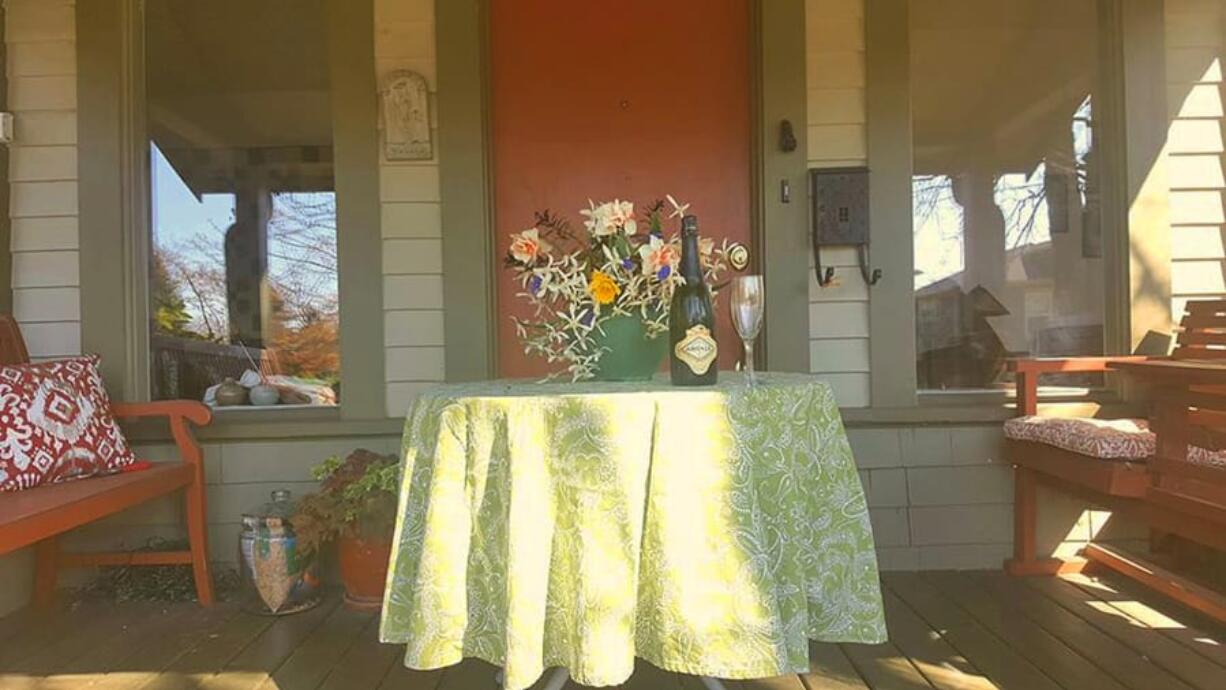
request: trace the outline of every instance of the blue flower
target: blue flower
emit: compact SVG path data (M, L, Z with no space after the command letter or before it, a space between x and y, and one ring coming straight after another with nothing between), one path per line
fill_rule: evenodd
M586 310L580 317L580 323L586 327L591 326L594 319L594 314L591 310Z
M671 274L671 266L665 265L658 271L657 276L658 280L663 281L667 279Z
M530 279L528 285L529 290L532 295L536 295L539 291L542 285L542 278L538 275L533 275Z
M624 258L621 263L622 267L627 270L632 270L634 266L634 261L630 258Z

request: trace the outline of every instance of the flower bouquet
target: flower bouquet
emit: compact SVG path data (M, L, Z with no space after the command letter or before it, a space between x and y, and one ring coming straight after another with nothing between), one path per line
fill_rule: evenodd
M603 370L601 364L615 348L610 346L612 332L635 334L630 340L648 341L656 359L639 363L648 376L657 368L665 350L660 339L668 332L668 311L674 288L685 281L677 270L681 255L679 237L663 235L665 220L682 217L688 207L667 196L671 211L666 211L665 201L654 202L638 215L632 202L619 200L597 204L589 201L589 208L580 211L586 233L575 233L568 221L547 211L537 213L535 225L513 236L505 266L515 272L522 290L519 294L535 308L531 318L512 317L526 354L541 356L550 364L564 363L572 379L620 378ZM718 245L706 238L699 245L706 282L712 286L727 267L728 242ZM631 342L619 336L617 343Z

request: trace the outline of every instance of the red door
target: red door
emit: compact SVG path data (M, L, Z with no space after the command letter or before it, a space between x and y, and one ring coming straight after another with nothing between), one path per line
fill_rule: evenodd
M750 244L750 165L749 0L493 0L491 14L492 124L497 266L509 248L509 236L532 225L534 212L547 209L570 218L573 225L582 228L578 210L592 200L630 199L639 207L669 194L691 205L704 236ZM510 273L500 270L497 279L499 370L501 376L537 376L547 371L544 363L523 355L509 315L529 315ZM718 306L722 366L729 367L741 355L723 297Z

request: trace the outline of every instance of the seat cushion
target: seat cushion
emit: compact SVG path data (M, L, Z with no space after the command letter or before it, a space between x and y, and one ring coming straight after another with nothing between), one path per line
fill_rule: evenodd
M1146 420L1130 419L1108 420L1076 418L1024 416L1008 420L1004 426L1005 437L1013 440L1040 443L1083 455L1103 459L1141 461L1156 453L1156 436L1149 430Z
M1220 469L1226 469L1226 450L1212 450L1196 446L1189 446L1188 459L1190 463L1203 466L1214 467Z
M0 491L13 491L69 479L117 472L136 460L112 414L110 400L98 371L98 356L85 356L45 362L0 366Z

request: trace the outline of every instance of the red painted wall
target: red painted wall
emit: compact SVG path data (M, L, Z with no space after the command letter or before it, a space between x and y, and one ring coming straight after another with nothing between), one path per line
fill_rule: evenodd
M580 210L589 200L630 199L640 206L668 194L691 204L704 235L750 243L750 169L749 0L493 0L491 20L492 124L497 266L508 250L510 235L532 225L535 211L549 209L566 216L582 230ZM528 314L509 271L498 270L497 289L500 376L535 376L546 372L543 363L523 356L509 314ZM719 300L721 362L726 368L740 356L739 343L727 320L727 296Z

